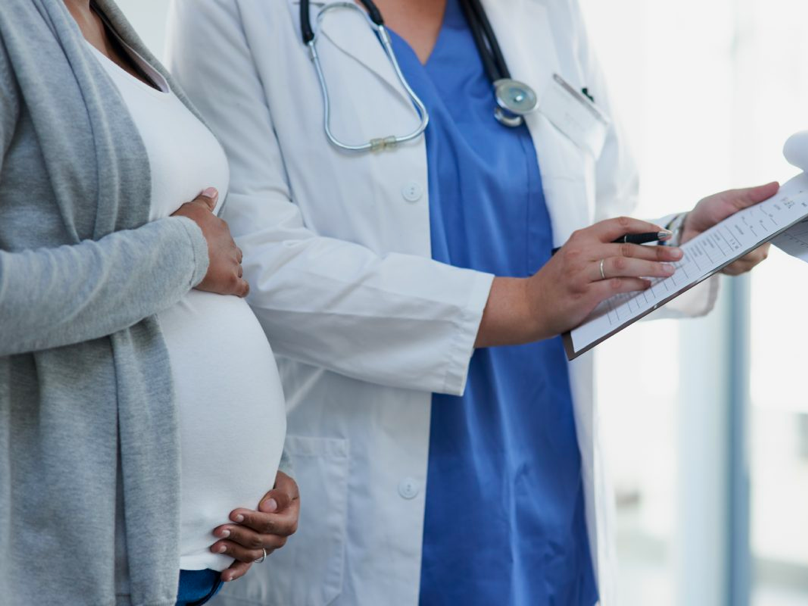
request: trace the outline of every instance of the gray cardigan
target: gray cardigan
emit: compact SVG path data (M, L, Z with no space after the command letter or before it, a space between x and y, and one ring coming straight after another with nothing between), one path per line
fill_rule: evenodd
M0 603L10 606L92 604L174 605L178 578L179 459L177 424L168 357L155 314L176 303L205 276L208 263L207 246L200 229L190 219L170 218L147 224L151 181L146 149L113 83L87 50L80 32L61 0L2 0L0 7ZM127 44L158 65L111 0L97 2Z

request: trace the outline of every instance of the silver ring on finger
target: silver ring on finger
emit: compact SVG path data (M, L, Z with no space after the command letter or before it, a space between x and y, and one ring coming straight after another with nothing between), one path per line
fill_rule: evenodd
M605 258L600 261L599 267L600 275L602 280L606 280L607 279L605 273Z
M262 557L254 562L254 563L258 564L263 563L266 559L268 554L267 553L266 548L262 547L262 551L263 553Z

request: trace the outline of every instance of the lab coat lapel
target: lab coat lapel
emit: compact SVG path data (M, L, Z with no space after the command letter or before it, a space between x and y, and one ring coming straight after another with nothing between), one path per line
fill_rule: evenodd
M322 27L321 34L347 55L360 63L388 85L391 90L409 103L409 99L397 77L380 41L368 22L359 11L347 8L335 8L328 12L321 23ZM316 32L320 25L317 16L326 5L353 4L352 0L322 0L311 2L310 9L312 27ZM289 0L289 5L297 31L300 32L300 0ZM322 48L318 44L318 51ZM330 76L326 73L326 80Z
M536 91L540 107L555 74L567 75L557 50L556 36L573 35L568 29L557 33L551 23L548 8L540 0L481 0L494 30L513 78L525 82ZM587 198L587 184L581 158L573 151L565 151L571 148L563 136L539 111L526 116L526 122L539 158L546 202L553 226L555 246L563 244L575 229L586 227L591 223L590 208ZM570 195L571 186L557 187L560 180L569 183L570 179L577 179L575 195ZM571 164L578 168L570 172Z

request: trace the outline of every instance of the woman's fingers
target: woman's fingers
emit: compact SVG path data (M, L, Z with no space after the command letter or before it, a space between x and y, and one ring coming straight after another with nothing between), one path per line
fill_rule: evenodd
M261 535L248 528L237 525L224 525L214 530L214 535L222 538L210 547L211 552L230 556L239 562L252 563L263 558L265 549L267 556L284 546L287 541L287 537L276 535Z
M214 531L214 535L222 539L222 542L230 541L239 545L249 550L259 550L265 547L268 551L281 548L286 544L287 536L272 534L261 534L247 527L239 525L222 525Z
M230 519L240 525L245 526L262 535L274 535L285 537L291 536L297 529L297 514L293 511L281 511L281 513L266 513L242 509L238 509L231 513Z
M219 541L210 548L211 552L218 554L226 555L233 558L238 561L246 563L253 563L262 558L264 554L263 549L247 549L236 543L229 541Z
M243 253L234 242L227 223L213 214L219 195L215 189L209 188L191 202L183 205L174 215L187 217L195 221L202 231L208 245L209 265L206 276L195 288L223 295L233 295L244 298L248 296L250 288L244 277L242 265Z
M592 262L590 276L592 282L606 279L626 277L663 278L669 277L675 273L676 269L672 264L625 257L610 257L603 260L603 271L601 276L601 262Z
M223 582L229 582L234 581L244 576L249 571L252 566L252 563L242 562L235 560L231 566L222 573L221 578Z

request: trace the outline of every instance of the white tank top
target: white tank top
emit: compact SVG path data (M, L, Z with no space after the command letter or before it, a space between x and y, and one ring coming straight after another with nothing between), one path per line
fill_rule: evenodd
M192 290L178 304L158 315L169 352L180 421L181 466L181 570L225 570L233 559L208 551L217 539L211 533L217 526L229 522L229 512L238 507L256 509L263 494L273 486L283 446L286 428L285 403L274 357L262 329L247 303L242 299ZM143 139L151 167L151 220L167 217L208 187L216 187L220 193L220 207L229 187L229 166L223 150L212 134L171 91L166 80L131 49L127 49L134 60L162 90L157 90L133 77L88 43L90 49L116 84Z

